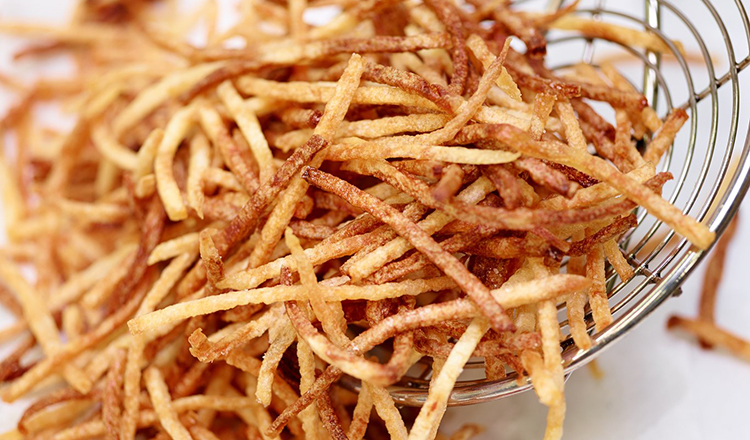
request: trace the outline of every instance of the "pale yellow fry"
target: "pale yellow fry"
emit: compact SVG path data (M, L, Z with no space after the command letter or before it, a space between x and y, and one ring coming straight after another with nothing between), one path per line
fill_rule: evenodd
M195 395L174 400L171 405L177 413L184 413L188 411L199 410L205 408L210 408L221 411L231 411L237 413L246 423L252 419L244 417L246 408L253 403L253 398L241 397L236 390L230 388L230 396L219 396ZM106 428L102 420L98 419L60 431L51 437L55 440L74 440L84 438L94 438L103 436ZM136 425L146 427L158 423L158 418L155 412L151 410L142 410L138 417Z
M134 180L137 181L146 176L153 173L154 163L159 145L160 145L164 135L164 131L160 128L156 128L150 133L137 153L137 163L133 173Z
M14 263L0 256L0 278L16 295L22 309L29 328L47 356L51 356L60 350L61 346L60 335L53 317L44 300L24 278ZM63 375L68 383L77 390L84 394L88 393L93 385L79 369L69 363L63 369Z
M588 299L586 290L582 290L571 293L566 302L566 311L569 323L570 331L572 337L577 346L582 349L587 349L591 347L592 343L587 331L587 326L585 319L584 307ZM585 275L586 271L585 266L585 255L570 257L566 270L570 274ZM578 241L585 238L584 230L580 229L571 236L574 241Z
M297 353L300 375L300 393L302 394L311 388L315 380L315 359L313 353L310 348L304 340L298 338L297 347ZM312 439L320 439L320 421L317 412L317 405L314 402L299 414L306 437Z
M407 158L425 160L433 160L463 164L486 165L509 163L520 157L520 153L497 150L482 150L456 146L444 146L409 144L401 144L397 142L387 143L374 143L352 139L352 143L343 143L331 145L328 150L327 160L344 161L358 159L376 159Z
M64 308L62 314L62 328L66 335L70 339L74 339L82 335L84 331L84 319L79 306L75 304L71 304Z
M203 205L204 199L203 184L205 172L209 169L211 161L211 149L205 136L201 133L197 133L190 141L190 157L188 167L188 174L186 186L187 200L188 205L195 210L199 218L203 218Z
M18 320L9 326L2 329L0 329L0 343L5 343L15 338L26 330L28 329L27 324L24 320Z
M216 185L237 192L244 192L245 189L234 174L228 171L214 167L210 167L203 171L203 182L210 185Z
M157 83L142 91L114 120L113 127L115 137L119 139L125 132L135 126L146 116L168 99L175 97L189 89L202 79L224 64L220 62L202 64L170 74Z
M2 197L3 207L2 211L5 223L6 230L10 231L15 228L25 214L26 206L13 173L7 163L4 154L0 158L0 189ZM1 147L3 142L0 142Z
M528 372L535 391L541 403L548 406L552 404L551 399L559 397L557 387L550 371L545 368L544 361L539 353L531 350L524 350L521 354L520 358L525 370Z
M91 134L93 142L98 151L105 157L121 168L127 170L131 171L135 169L137 165L137 154L120 143L116 139L109 126L104 124L99 124L94 126Z
M117 204L100 202L101 203L90 203L64 199L59 199L54 202L60 208L60 212L75 219L79 224L102 223L114 223L122 221L132 213L129 207Z
M146 369L144 376L144 381L160 423L162 427L170 436L173 440L192 440L190 433L180 421L178 417L178 412L174 409L169 391L162 375L158 368L153 366Z
M603 249L608 260L622 281L626 281L633 277L634 273L633 269L623 255L622 252L613 238L603 243Z
M570 103L567 99L563 101L558 101L555 107L558 114L564 126L566 138L570 146L581 151L586 151L588 144L584 136L574 110Z
M219 97L237 123L251 150L258 164L261 184L265 183L272 177L275 170L273 162L273 156L259 122L255 113L249 105L243 100L230 81L226 81L217 88L217 93Z
M0 440L22 440L26 437L16 428L11 430L10 430L0 434Z
M361 76L365 68L365 63L362 57L357 54L352 54L347 66L337 84L333 95L331 99L327 104L324 112L319 122L314 129L314 133L328 140L333 138L351 103L356 95L356 90L358 89Z
M113 84L112 86L101 91L92 97L85 103L85 107L81 111L81 115L88 120L93 120L100 116L104 112L119 98L125 89L125 84Z
M418 415L408 436L408 440L426 440L434 438L439 424L447 407L448 398L458 378L479 342L489 328L489 323L483 316L474 319L457 342L446 360L437 377L431 384L427 398Z
M166 212L171 221L177 221L185 219L188 215L180 190L174 177L173 168L173 162L176 152L182 141L193 126L195 114L194 107L186 107L177 111L172 117L166 127L164 135L158 147L154 167L157 183L157 190L162 201Z
M366 383L364 383L358 394L357 403L353 411L352 418L352 422L347 431L347 438L350 440L360 440L364 437L373 407L373 398Z
M282 83L248 76L240 78L237 82L237 87L243 94L289 101L307 103L327 103L333 96L336 83L330 82L318 82L314 83L302 82L288 82ZM356 104L389 105L411 106L432 109L438 109L433 103L426 99L394 87L384 86L362 86L355 92L352 102Z
M69 27L53 26L15 22L0 23L0 33L9 34L18 36L35 37L44 36L59 41L77 44L93 44L100 43L104 40L110 40L115 40L121 37L121 33L110 27L93 23L79 24L74 27ZM109 42L114 45L114 41Z
M183 254L188 253L197 252L199 248L199 232L192 232L161 243L154 248L147 261L148 265L152 265L159 262L176 257Z
M304 42L308 25L304 22L303 17L307 4L307 0L290 0L288 3L289 27L291 37L298 42Z
M35 239L41 236L45 236L59 229L61 221L60 216L56 215L52 212L33 217L24 220L8 226L7 229L8 236L10 240L19 242L31 239Z
M542 337L542 348L545 368L550 374L555 384L555 393L544 403L554 405L560 402L563 398L564 376L562 365L561 350L559 340L560 333L557 318L557 310L554 302L549 300L540 303L537 308L538 312L538 324Z
M123 381L123 409L120 430L120 440L133 440L136 434L138 411L140 406L139 397L141 387L140 383L141 379L141 366L145 344L145 337L131 337L128 349L125 369Z
M257 402L253 401L249 407L253 414L258 428L264 440L280 440L279 436L271 437L266 434L272 423L272 419L267 409L265 408ZM245 391L246 395L251 396L257 394L257 388L259 385L256 380L255 376L245 373L247 383Z
M389 262L401 256L412 248L411 244L402 237L397 237L364 257L349 269L349 275L355 280L365 278ZM488 194L496 189L489 179L483 176L478 179L457 195L456 199L462 202L475 204L482 200ZM435 211L417 224L430 235L436 232L455 219L446 213L439 211Z
M137 334L157 329L165 324L182 320L194 316L212 313L233 308L237 306L251 304L271 304L282 301L299 300L309 300L311 294L305 286L297 285L293 286L279 286L232 292L175 304L129 321L128 323L131 333ZM419 294L428 291L435 291L453 287L454 283L447 276L424 280L410 280L397 283L387 283L375 286L362 286L346 285L325 287L318 292L322 300L329 301L341 301L349 299L365 299L374 300Z
M346 326L346 321L339 302L339 307L335 307L336 302L327 303L320 298L324 296L319 293L320 287L311 261L306 257L299 241L290 228L286 228L285 241L292 254L296 262L302 285L308 288L310 292L310 303L315 314L317 316L323 327L324 332L333 340L335 344L341 347L346 345L351 341L345 336ZM307 341L309 345L312 342ZM310 346L316 351L314 347Z
M596 331L600 332L605 328L612 323L613 320L607 297L603 250L601 245L596 245L591 248L587 255L586 270L586 277L592 280L592 285L589 290L589 302L591 306L593 318L596 325Z
M295 341L297 335L289 319L285 314L281 314L269 329L269 347L264 355L260 370L257 379L258 385L254 394L263 407L268 407L271 402L276 369L283 355L291 344Z
M563 435L563 424L566 411L566 403L563 397L559 402L549 407L547 419L547 424L543 440L560 440Z
M134 192L137 198L146 199L152 196L156 191L156 178L154 174L148 174L137 180Z
M306 193L309 187L306 181L299 176L295 176L287 188L281 196L278 202L261 230L261 237L259 242L252 252L249 265L251 267L257 267L267 262L293 215L298 203ZM317 156L314 160L313 166L320 166L322 156Z
M357 137L372 139L407 132L413 132L420 133L433 131L443 127L446 122L450 120L450 116L443 114L413 114L409 115L385 117L377 119L368 119L353 121L342 121L335 138ZM285 133L275 140L275 146L285 151L295 149L303 145L314 131L310 129L300 129Z
M66 304L76 301L85 291L93 286L102 279L116 267L121 264L134 253L137 247L137 243L129 243L131 244L122 245L110 254L96 261L84 270L78 272L68 279L50 299L49 305L51 310L57 310L61 308Z
M181 278L184 273L192 264L198 255L195 251L183 254L172 260L162 272L157 280L146 295L135 316L140 316L154 310L160 302L166 298L172 288Z
M484 40L478 36L472 33L467 40L467 45L472 52L480 61L484 69L488 68L494 60L496 58L489 50ZM515 101L522 102L521 92L516 83L504 67L500 75L495 84L509 97Z
M77 401L71 401L50 407L42 411L37 413L30 418L24 421L23 426L30 436L38 435L45 430L59 429L70 424L80 417L84 411L90 410L94 403L89 400L81 400Z
M366 382L364 382L363 387L372 397L372 401L377 413L385 423L391 439L404 440L408 438L407 430L403 420L397 408L393 399L386 389Z
M99 163L96 179L94 183L94 191L96 196L100 198L108 194L115 189L120 170L115 164L107 159L103 159Z
M552 29L571 30L578 31L588 36L601 38L622 43L630 47L635 46L654 51L663 53L667 53L671 52L670 47L656 35L651 33L610 23L568 14L559 18L549 25ZM684 51L681 43L677 41L673 41L677 48L681 53Z

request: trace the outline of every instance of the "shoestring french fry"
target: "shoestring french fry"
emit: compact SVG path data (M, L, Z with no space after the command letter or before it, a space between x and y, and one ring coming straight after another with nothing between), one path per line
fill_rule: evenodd
M240 2L227 29L216 27L224 11L212 0L184 11L178 1L79 1L69 26L2 22L0 32L35 40L16 54L25 63L41 62L49 56L69 56L75 72L64 78L48 74L34 83L0 73L0 86L19 99L0 123L0 181L8 243L0 248L0 304L11 312L15 323L0 330L0 340L10 353L0 364L0 396L10 403L31 394L34 400L8 438L107 439L132 440L143 437L214 440L227 438L227 426L252 438L366 439L383 434L397 439L470 438L482 429L468 424L449 437L437 433L453 391L470 358L484 358L487 380L530 379L541 402L549 407L545 439L560 439L566 409L558 309L565 306L574 345L585 351L614 320L606 292L607 263L624 283L637 274L619 240L638 223L631 211L640 205L702 250L711 246L715 233L666 202L660 190L673 175L655 172L689 115L675 109L664 121L612 65L574 67L574 77L545 68L548 28L665 52L669 46L654 34L578 17L575 1L555 12L533 12L499 1L289 0ZM672 319L671 324L699 336L703 341L747 357L745 342L711 323L715 291L707 288L700 320ZM434 368L426 402L415 419L398 406L387 390L420 364ZM71 130L55 129L37 110L50 104L76 116ZM321 27L305 21L312 9L325 4L340 8L339 15ZM363 382L358 395L339 382L344 373ZM635 147L636 141L647 142L643 155Z

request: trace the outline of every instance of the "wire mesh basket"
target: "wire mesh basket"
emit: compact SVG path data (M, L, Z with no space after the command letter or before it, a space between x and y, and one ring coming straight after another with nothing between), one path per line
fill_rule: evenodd
M683 108L691 116L688 123L676 140L669 154L659 165L660 170L673 172L675 179L664 188L663 196L686 213L704 222L719 235L724 231L748 189L750 138L748 116L742 111L740 74L749 64L750 21L741 0L682 0L678 1L644 0L639 15L627 11L637 2L599 1L581 3L576 14L652 32L668 46L672 53L656 54L601 39L592 39L551 31L548 36L548 63L552 68L563 69L582 61L596 66L603 59L621 61L615 64L643 93L661 117L675 108ZM608 270L608 295L615 322L596 334L589 309L586 318L593 345L587 351L577 348L570 337L563 305L559 311L565 372L569 374L592 360L606 348L631 330L668 298L681 293L680 285L706 255L645 211L638 211L639 226L622 238L621 247L635 269L636 276L622 283L612 269ZM523 392L531 388L530 381L519 382L514 374L496 382L484 378L482 359L471 360L453 390L449 405L462 405L480 403ZM431 371L428 363L416 366L398 383L389 389L397 403L409 406L420 406L426 399ZM539 1L516 2L537 9L546 5ZM563 0L550 0L546 7L560 8ZM344 382L354 389L359 385L351 378ZM744 31L730 35L729 27Z

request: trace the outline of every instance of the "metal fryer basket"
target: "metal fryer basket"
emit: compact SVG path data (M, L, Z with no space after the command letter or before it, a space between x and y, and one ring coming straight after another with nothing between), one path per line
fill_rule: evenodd
M741 110L740 72L749 65L750 22L741 0L692 0L696 9L706 13L688 14L684 6L688 1L644 0L641 16L616 10L616 1L597 0L587 9L579 9L577 14L648 30L661 38L673 53L663 56L599 39L589 39L557 32L548 34L550 55L563 54L560 60L549 57L552 67L563 68L582 61L596 65L601 45L627 55L637 61L636 74L642 76L639 88L662 117L677 106L685 109L691 117L669 154L657 168L673 172L675 179L664 190L665 197L688 214L704 222L720 236L735 213L748 188L750 137L748 117ZM580 368L636 326L668 298L681 292L680 285L706 255L643 210L638 213L639 226L624 237L620 247L634 266L636 276L624 283L609 269L609 300L615 319L614 324L595 334L590 313L586 315L594 345L589 350L576 348L569 335L564 307L559 310L561 328L565 337L562 343L566 375ZM483 363L481 359L470 361L451 394L449 405L465 405L479 403L523 392L531 388L530 382L518 383L514 375L498 381L489 381L483 377ZM418 372L411 372L389 390L398 403L409 406L419 406L426 400L431 370L426 362ZM725 22L730 18L745 31L731 36ZM685 44L685 54L681 53L671 38L680 38ZM357 389L359 383L346 377L344 385ZM561 7L563 0L550 0L548 7ZM570 54L582 53L582 58L571 59ZM740 51L748 55L738 57Z

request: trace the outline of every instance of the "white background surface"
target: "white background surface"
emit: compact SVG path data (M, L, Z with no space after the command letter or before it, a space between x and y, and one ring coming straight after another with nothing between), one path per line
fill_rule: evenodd
M671 313L695 316L702 271L698 270L685 284L682 297L670 300L633 332L598 358L605 375L601 380L594 379L585 368L576 372L567 383L568 414L565 426L565 438L581 440L622 439L652 440L677 439L750 439L747 420L750 416L750 365L720 352L703 351L691 340L665 330L665 321ZM542 439L546 410L530 392L526 394L483 405L448 410L443 426L447 434L467 422L480 423L488 428L481 438L508 440ZM747 294L747 249L750 245L750 211L742 219L736 240L730 250L727 271L718 302L717 319L725 327L750 339L750 298ZM70 2L50 0L0 0L0 20L32 20L53 23L63 21ZM10 60L12 54L19 46L19 41L1 37L0 42L0 70L4 73L39 74L40 67L31 63L13 64ZM22 404L9 405L0 402L0 432L12 428L23 408ZM0 92L0 107L3 115L9 102L7 93ZM729 34L741 35L740 22L730 22ZM718 51L721 41L714 39L709 49ZM0 311L0 325L7 325L8 316ZM43 69L46 74L55 74L59 67L58 63L54 69ZM695 4L684 5L689 15ZM729 0L719 0L720 5L729 5ZM639 2L633 1L633 9L637 11Z

